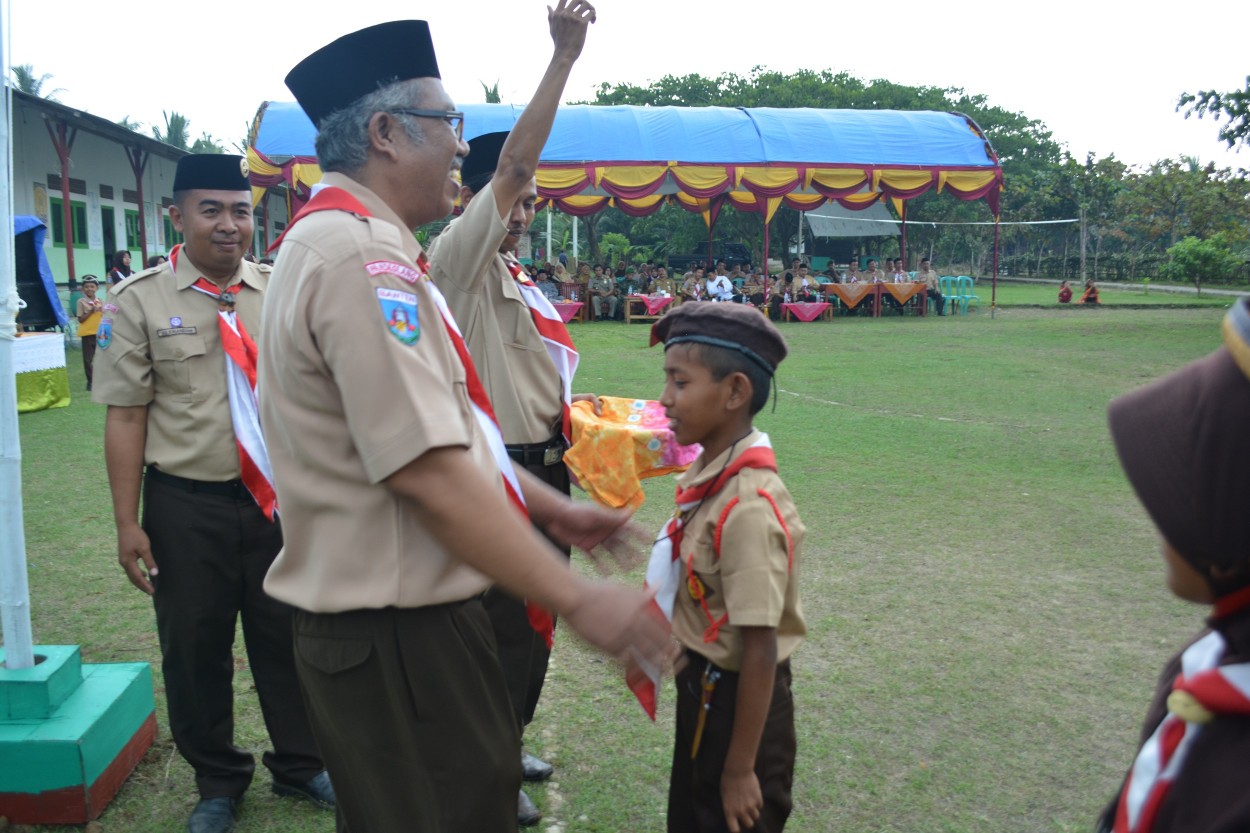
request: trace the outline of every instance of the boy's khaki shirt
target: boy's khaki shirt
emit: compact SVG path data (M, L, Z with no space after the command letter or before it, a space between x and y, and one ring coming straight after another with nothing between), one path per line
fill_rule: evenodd
M725 669L736 672L741 668L742 644L738 629L742 626L760 626L777 628L777 662L787 659L803 640L805 629L798 588L801 545L805 530L791 497L777 473L768 470L745 468L696 509L689 519L680 545L684 582L677 595L673 613L673 633L682 644ZM760 432L754 431L733 448L709 463L700 458L679 480L686 488L715 478L728 464L757 440ZM702 585L711 616L717 620L728 611L729 622L721 626L714 642L703 642L710 621L691 591L696 582ZM693 577L686 572L686 564L693 566ZM714 546L719 536L719 558Z

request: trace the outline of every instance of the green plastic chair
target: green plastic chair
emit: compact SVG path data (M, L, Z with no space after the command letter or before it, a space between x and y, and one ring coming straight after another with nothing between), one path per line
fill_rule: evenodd
M958 276L958 292L963 304L963 314L967 314L969 306L975 305L979 308L980 298L974 292L975 284L974 279L968 276Z
M954 276L939 276L939 285L940 291L944 298L945 303L946 315L954 315L963 302L962 297L959 292L959 279ZM966 313L966 306L963 311Z

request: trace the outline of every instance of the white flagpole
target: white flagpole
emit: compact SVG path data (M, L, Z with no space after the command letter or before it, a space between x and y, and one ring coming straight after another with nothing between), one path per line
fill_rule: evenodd
M3 154L0 169L0 531L0 624L5 652L5 667L13 670L32 667L34 663L25 552L21 483L21 455L18 425L13 353L19 299L16 290L13 219L11 118L12 108L9 38L10 24L8 0L0 0L0 70L3 74L3 111L0 115L0 146Z

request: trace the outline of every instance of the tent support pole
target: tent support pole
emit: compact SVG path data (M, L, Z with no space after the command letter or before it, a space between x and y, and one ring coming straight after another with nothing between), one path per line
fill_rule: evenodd
M996 291L998 270L999 254L999 229L1000 215L996 211L994 219L994 243L992 263L993 267L991 304L991 318L995 318L996 308Z
M903 200L902 204L901 219L901 231L900 258L903 263L903 268L906 272L907 259L906 261L907 236L907 224L908 204L908 200Z

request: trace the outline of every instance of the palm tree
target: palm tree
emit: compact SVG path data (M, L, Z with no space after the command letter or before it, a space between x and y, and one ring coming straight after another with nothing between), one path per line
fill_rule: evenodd
M32 64L15 65L11 69L16 87L21 92L53 101L57 101L57 93L64 92L64 88L56 88L44 94L43 89L44 84L53 77L49 72L37 77Z
M485 103L501 103L501 99L499 89L499 81L497 80L493 86L488 86L485 82L479 81L483 88L485 96Z
M158 126L152 126L152 135L156 139L179 149L188 150L190 146L189 135L189 120L184 116L176 111L168 112L163 111L165 123L164 131Z
M123 128L132 131L137 132L143 127L142 123L136 120L132 120L128 115L116 122L117 125Z

